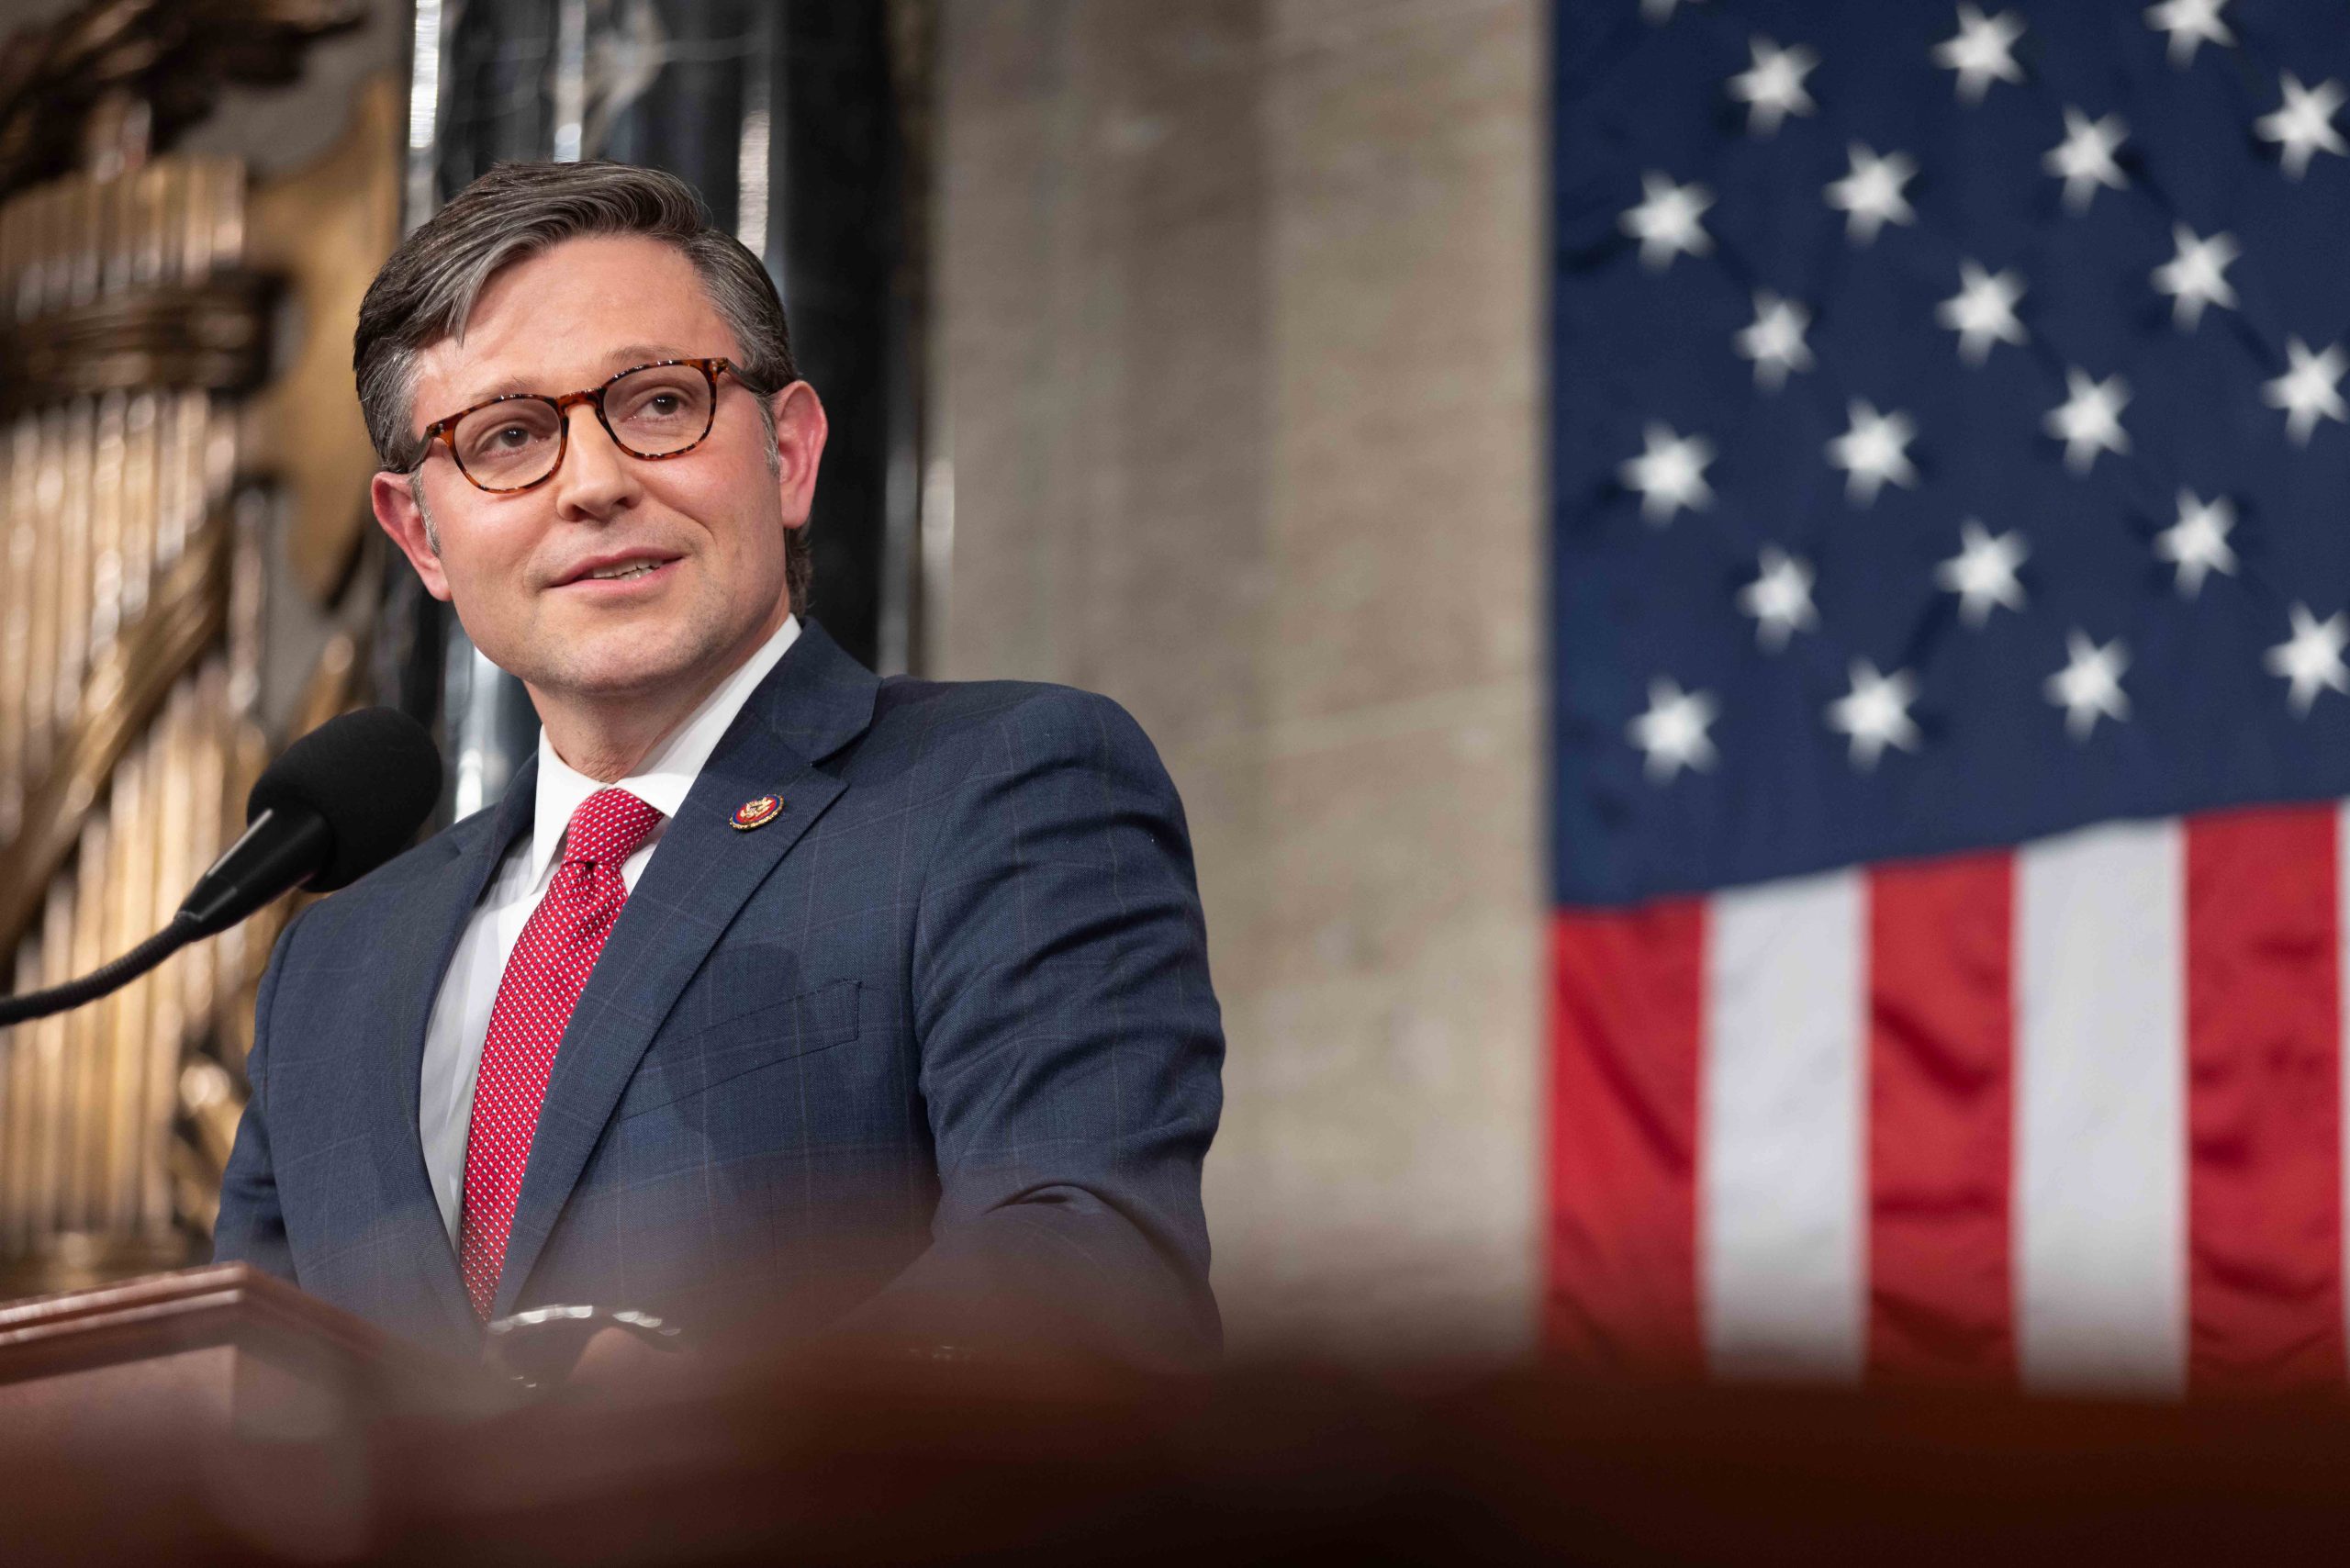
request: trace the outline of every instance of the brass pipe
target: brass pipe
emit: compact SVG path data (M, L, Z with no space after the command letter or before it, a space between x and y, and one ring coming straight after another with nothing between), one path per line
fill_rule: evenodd
M136 226L129 273L133 287L155 285L165 275L165 254L178 238L172 218L178 188L184 183L180 165L174 162L151 163L130 177L135 185Z
M159 533L161 424L164 395L151 387L134 391L127 412L124 512L128 524L123 543L122 613L126 619L136 618L145 608L151 586L156 540ZM129 273L129 287L152 286L160 275L164 249L171 232L167 218L173 165L150 164L133 175L135 220Z
M215 203L212 188L218 175L210 161L195 158L180 161L182 185L173 211L179 240L173 250L176 267L166 267L166 280L183 283L199 281L209 274L212 238L215 223L211 215Z
M43 409L37 419L30 487L30 558L23 564L31 601L19 729L17 784L28 791L48 761L51 710L47 695L53 690L59 620L58 512L63 495L63 410ZM14 312L19 322L31 320L49 309L53 280L59 275L59 241L63 207L63 189L52 186L31 192L24 201L23 270L18 279Z
M0 587L0 842L13 838L20 827L25 790L28 668L31 642L38 535L37 493L39 456L39 421L29 413L13 420L8 433L9 477L6 499L5 537L0 537L0 560L6 561L6 580Z
M105 218L105 194L100 183L83 176L65 180L67 218L63 297L59 306L87 304L97 297L103 272Z
M229 159L216 158L206 161L210 172L207 183L214 197L210 209L210 225L204 276L239 263L244 256L246 234L245 180L243 168Z
M63 505L66 417L63 409L51 409L39 415L36 454L32 554L28 577L34 593L29 622L23 729L23 782L28 791L46 771L51 750L53 707L62 615L61 600L63 592L61 512Z
M129 286L136 245L136 180L118 175L93 181L98 207L99 293L120 293Z
M84 1150L86 1189L76 1228L103 1230L115 1198L109 1178L118 1116L113 1089L122 1047L121 1032L124 992L118 991L87 1006L84 1076L79 1112L88 1127ZM95 962L102 964L139 937L126 938L125 885L132 866L134 848L129 829L144 798L140 755L136 749L115 772L101 818L106 825L106 852L96 876L93 901L97 903Z
M16 768L21 739L20 712L17 700L20 686L23 626L17 614L21 600L14 554L17 533L29 531L28 509L35 457L25 438L31 421L21 416L9 420L0 434L0 568L7 574L0 582L0 842L13 836L22 799ZM13 302L22 262L23 223L20 199L0 204L0 315L13 315ZM0 1112L0 1138L5 1138L6 1114ZM5 1218L0 1218L0 1232L5 1232Z
M37 1025L35 1051L37 1081L30 1166L27 1182L30 1212L28 1238L35 1245L59 1229L62 1170L66 1143L64 1075L65 1018L52 1015ZM40 985L61 984L73 974L73 890L70 879L60 878L50 884L43 913Z
M165 427L157 439L162 452L158 499L158 533L154 548L155 572L167 573L181 556L191 530L198 526L207 506L206 458L210 423L210 398L199 389L164 395Z
M152 580L155 541L159 529L157 511L158 420L162 398L152 391L132 393L126 402L119 500L120 528L119 533L118 617L122 622L135 622L147 607Z
M122 623L124 512L123 508L127 440L128 397L111 391L96 399L94 415L88 528L89 572L85 665L95 665L110 648ZM78 715L84 702L81 681L76 680L66 719Z
M84 397L67 406L63 431L62 490L56 519L59 558L59 634L49 722L53 731L70 725L81 706L84 681L87 672L92 610L92 487L95 439L95 409L93 400Z
M173 908L212 857L198 853L211 843L195 833L196 786L204 759L196 712L200 678L191 673L174 687L159 728L162 738L162 791L153 812L159 835L150 909ZM185 1008L185 970L196 956L183 950L152 976L146 1017L150 1046L141 1059L149 1070L140 1088L140 1120L132 1223L143 1230L156 1222L158 1197L167 1183L160 1145L168 1133L158 1134L156 1123L168 1124L168 1113L144 1098L154 1077L151 1064L159 1057L178 1061L187 1036L189 1015Z
M6 593L0 596L0 838L13 836L22 812L26 667L29 628L26 618L32 599L29 556L34 539L39 457L39 420L28 412L12 420L8 434L8 480L5 495L5 538L0 538L0 557L8 563ZM21 1252L30 1231L28 1173L31 1166L37 1062L30 1028L0 1030L0 1248ZM0 321L28 318L39 283L41 192L22 193L0 207ZM37 935L18 942L11 961L16 990L36 983L40 961Z
M66 1230L86 1229L94 1214L95 1181L102 1148L101 1094L105 1080L101 1057L103 1008L83 1008L65 1014L62 1110L66 1139L61 1162L65 1178L61 1196L62 1226ZM68 976L87 973L106 961L107 878L111 868L112 827L103 814L94 813L84 823L71 880L74 893Z
M14 302L24 262L24 199L21 194L0 201L0 319L13 320L15 314Z
M154 1107L142 1094L145 1063L152 1048L149 1022L153 984L144 976L118 993L108 1030L107 1079L104 1097L107 1132L104 1171L105 1225L114 1234L135 1226L139 1216L142 1155L149 1126L160 1114L168 1126L169 1107ZM160 838L157 821L162 793L170 782L163 772L165 734L158 724L140 749L133 766L116 776L116 837L125 846L116 881L115 939L109 952L126 952L160 925L155 904L155 875Z
M34 1131L38 1114L38 1058L34 1027L21 1025L6 1032L5 1074L7 1087L4 1120L0 1120L0 1244L14 1251L24 1250L31 1231L29 1173L32 1168ZM39 939L36 933L19 945L14 959L14 984L18 992L38 985L41 968Z
M225 661L216 654L189 680L193 719L190 752L193 763L188 797L191 861L207 863L227 843L228 678ZM177 1000L185 1033L204 1031L212 1018L222 939L218 937L183 952ZM151 1227L167 1226L172 1213L169 1169L159 1159L150 1171L147 1218ZM175 1093L179 1047L175 1038L167 1055L161 1047L151 1060L150 1092L158 1105Z

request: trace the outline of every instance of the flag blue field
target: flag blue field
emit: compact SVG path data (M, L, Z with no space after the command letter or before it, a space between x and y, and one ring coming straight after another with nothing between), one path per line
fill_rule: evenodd
M2145 6L2072 0L1992 13L1936 4L1630 4L1558 6L1555 191L1556 891L1563 903L1606 904L1917 853L2012 843L2098 820L2343 794L2350 785L2350 434L2339 384L2350 364L2350 169L2340 124L2350 32L2336 6L2232 4L2210 30L2150 26Z

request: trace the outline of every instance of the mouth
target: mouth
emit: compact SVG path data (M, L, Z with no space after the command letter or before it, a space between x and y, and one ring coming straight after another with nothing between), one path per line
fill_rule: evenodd
M555 588L607 591L647 583L666 573L681 557L645 552L633 552L593 559L579 565L556 581Z

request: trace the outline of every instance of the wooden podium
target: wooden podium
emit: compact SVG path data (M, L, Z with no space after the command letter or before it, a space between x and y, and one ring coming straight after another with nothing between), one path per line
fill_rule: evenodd
M504 1404L501 1389L485 1371L434 1356L240 1262L187 1269L91 1289L0 1304L0 1428L17 1440L107 1444L162 1430L265 1438L299 1438L365 1424L386 1416L478 1414Z

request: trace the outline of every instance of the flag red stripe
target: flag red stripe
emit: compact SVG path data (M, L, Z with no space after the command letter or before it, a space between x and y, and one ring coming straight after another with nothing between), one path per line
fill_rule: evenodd
M1545 1329L1551 1347L1589 1365L1617 1371L1688 1372L1702 1361L1695 1257L1699 1041L1704 992L1704 914L1701 902L1685 899L1620 913L1560 912L1552 924L1551 1200Z
M2336 812L2331 806L2269 809L2189 820L2187 835L2187 944L2189 1386L2201 1389L2339 1383L2344 1378L2341 1226Z
M2011 856L1999 852L1874 868L1870 875L1868 1017L1868 1204L1870 1275L1867 1361L1869 1376L2009 1384L2016 1368L2009 1245L2013 1110L2013 871Z

